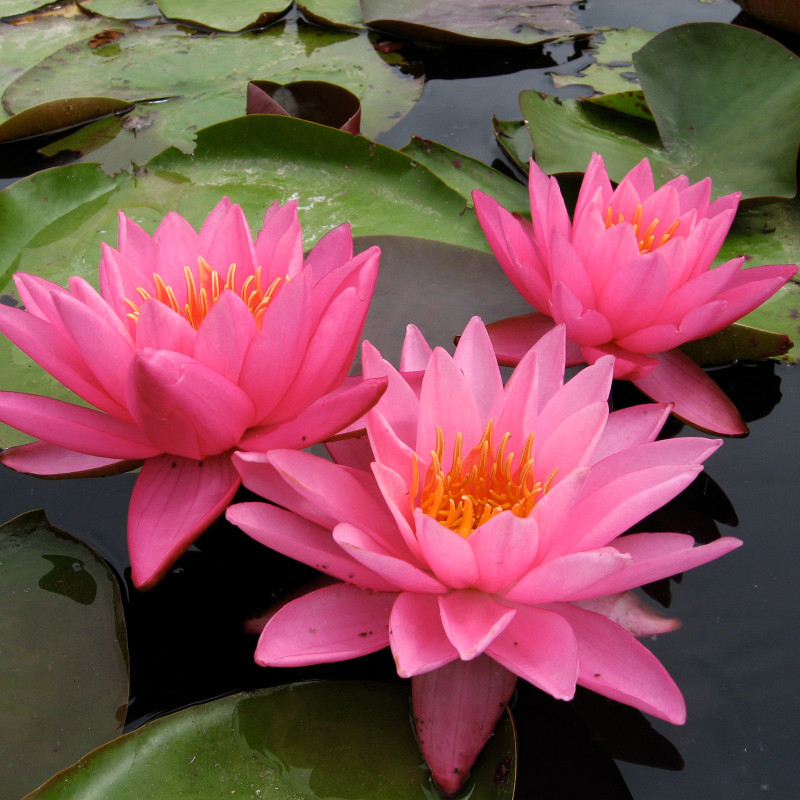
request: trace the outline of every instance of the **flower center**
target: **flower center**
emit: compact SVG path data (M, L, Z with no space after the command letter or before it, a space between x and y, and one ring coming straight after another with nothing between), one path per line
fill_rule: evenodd
M466 456L462 456L462 433L456 434L451 468L446 473L442 463L445 445L442 429L437 426L437 440L421 491L418 461L415 454L413 465L412 492L412 508L419 507L425 513L466 538L481 525L502 511L510 511L520 517L528 516L538 499L546 493L555 475L555 469L543 484L534 476L532 452L534 435L528 435L518 461L513 452L506 452L511 433L504 433L496 452L493 443L493 420L489 420L480 440Z
M679 226L681 220L675 220L664 232L656 243L655 238L655 232L660 222L660 218L653 218L642 232L642 204L637 204L631 223L638 241L640 253L648 253L669 241ZM616 221L611 207L606 209L605 222L606 229L626 221L624 215L619 211Z
M225 290L236 291L253 315L259 330L261 326L261 319L268 305L286 279L279 277L275 279L265 288L262 284L262 266L257 267L254 273L246 278L237 292L236 287L236 264L231 264L224 279L220 273L210 267L201 256L198 260L198 279L188 266L184 267L184 274L187 300L182 306L177 299L174 289L165 282L161 275L154 273L155 296L142 287L135 289L142 300L138 303L126 298L125 301L132 310L126 316L138 322L141 304L148 299L157 299L185 318L196 330L214 304Z

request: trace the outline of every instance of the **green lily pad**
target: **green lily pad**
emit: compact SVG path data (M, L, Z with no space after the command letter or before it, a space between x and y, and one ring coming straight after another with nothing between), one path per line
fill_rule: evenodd
M656 137L647 125L584 101L560 100L525 91L519 103L530 130L537 161L547 173L584 171L592 152L602 152L611 178L618 181L643 157L649 157L659 182L686 173L693 181L712 176L715 196L741 190L744 199L790 198L796 191L795 167L800 131L800 118L795 111L800 100L800 59L768 37L754 31L720 23L696 23L670 28L652 39L634 55L634 64L659 133Z
M0 0L0 19L26 13L46 4L35 0Z
M50 525L42 511L29 511L0 527L0 641L2 645L0 672L0 796L5 800L16 800L56 772L120 733L125 719L128 696L128 652L121 598L117 581L103 560L89 547Z
M216 0L156 0L165 17L171 20L186 22L213 29L232 32L248 28L265 26L286 13L291 6L291 2L263 0L235 0L237 2L221 3Z
M584 53L593 56L596 61L576 74L550 73L555 87L559 89L572 85L589 86L595 93L612 94L629 91L640 87L633 65L633 54L653 38L654 33L637 28L628 28L623 30L603 30L602 35L594 36L590 45Z
M98 14L105 17L123 20L132 20L152 18L161 16L160 9L154 0L80 0L78 5L94 14Z
M296 5L306 18L315 23L333 27L352 28L363 28L363 22L359 0L303 0L303 2L297 2Z
M238 694L178 712L152 722L94 751L28 796L27 800L55 800L79 797L113 796L117 800L159 800L184 797L202 800L229 796L281 800L344 798L371 800L431 800L438 797L417 746L410 718L410 700L408 687L388 684L328 681L280 686L246 694ZM506 715L476 766L467 788L470 798L512 800L516 767L516 748L511 720ZM495 779L498 774L506 779L498 786Z
M169 210L177 210L197 227L224 194L243 205L254 231L259 228L264 211L273 202L298 198L300 219L308 248L330 228L349 220L355 235L389 234L422 237L488 251L486 240L464 196L407 155L360 137L289 117L251 116L229 121L199 132L196 150L192 157L172 148L151 161L135 178L123 173L109 178L96 165L85 163L51 169L14 183L0 194L0 290L6 303L20 302L11 277L14 271L31 272L65 286L71 274L80 275L96 285L101 241L116 242L117 209L121 209L151 232ZM32 367L30 361L4 338L0 338L0 358L4 389L71 399L69 393L42 370ZM6 428L0 430L0 447L28 441L22 434Z
M465 198L469 207L473 206L471 193L473 189L478 189L490 195L511 212L530 213L530 205L527 187L517 181L511 179L474 158L467 156L444 145L415 136L401 151L409 156L415 161L424 165L441 179Z
M144 114L151 122L143 131L123 131L115 141L92 154L110 173L140 165L171 144L191 152L197 129L245 114L247 83L254 78L284 83L300 80L319 80L337 84L353 92L362 102L361 130L370 137L390 127L415 104L423 84L386 64L372 47L366 34L355 35L291 23L274 26L264 31L233 36L195 36L170 24L140 29L121 23L114 24L126 34L109 45L93 48L86 42L69 44L28 70L8 87L2 100L9 110L17 112L42 101L68 97L77 85L84 92L134 102L168 96L167 101L148 105Z
M510 6L499 4L494 0L405 0L401 3L391 0L361 0L362 13L365 24L379 30L407 37L455 44L508 45L527 45L541 43L584 32L583 28L576 22L573 0L533 0L521 6Z
M701 366L706 367L723 365L738 361L755 361L785 355L793 345L788 335L763 330L740 324L734 324L713 335L689 342L681 346L682 350Z

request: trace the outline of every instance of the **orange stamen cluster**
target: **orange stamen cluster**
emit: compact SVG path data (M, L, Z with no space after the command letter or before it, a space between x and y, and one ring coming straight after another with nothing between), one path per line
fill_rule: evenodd
M660 222L659 218L652 219L646 229L642 232L642 204L637 204L633 219L631 223L638 241L640 253L648 253L664 244L671 239L680 224L680 220L675 220L656 242L654 233ZM626 221L624 215L619 211L616 221L610 205L606 210L605 221L606 228Z
M196 330L214 304L225 290L235 291L245 303L252 314L260 330L261 320L265 310L285 279L279 277L275 279L265 288L262 284L262 266L257 267L253 274L247 277L238 292L236 288L236 264L231 264L224 279L220 273L210 267L202 257L198 259L198 279L188 266L184 267L187 301L181 306L172 287L168 285L158 273L153 274L155 296L140 286L136 290L142 301L138 303L126 298L125 301L131 309L127 316L138 322L141 303L149 299L157 299L185 318Z
M462 455L463 438L461 433L457 433L450 470L445 472L442 462L445 446L442 428L437 428L437 440L421 491L418 461L414 456L412 488L412 508L419 507L425 513L466 538L481 525L503 511L510 511L520 518L528 516L538 499L546 493L555 475L555 470L543 484L535 479L532 454L534 434L527 437L518 461L513 452L506 452L511 433L504 433L496 452L493 443L493 423L490 419L480 440L466 456Z

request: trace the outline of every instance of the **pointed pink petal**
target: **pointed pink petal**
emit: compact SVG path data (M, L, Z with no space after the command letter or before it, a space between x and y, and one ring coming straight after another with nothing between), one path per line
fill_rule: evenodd
M409 486L396 472L375 461L372 465L372 470L376 483L395 522L397 530L408 551L415 559L421 563L425 561L422 550L414 529L413 509L409 500ZM398 542L395 546L400 547Z
M521 518L510 512L502 512L489 520L474 531L467 540L474 553L479 573L479 578L475 586L485 592L496 593L508 588L525 572L529 569L536 555L538 547L538 528L535 518Z
M723 537L705 545L695 546L691 536L674 533L642 533L619 537L610 543L609 547L631 556L633 562L619 573L602 578L594 585L588 586L582 597L593 597L616 593L644 585L659 579L672 576L709 562L741 546L742 541L733 537Z
M184 271L184 267L188 267L194 272L197 268L198 258L201 254L198 235L192 226L179 213L169 211L152 237L158 244L155 263L148 264L148 270L159 274L167 285L172 286L178 302L181 308L187 299L187 291ZM132 255L128 254L120 244L120 250L131 258L133 262L143 270L145 266Z
M376 378L361 381L331 392L318 399L309 406L298 408L296 415L285 421L251 429L241 441L241 448L262 451L281 448L301 449L333 436L364 415L380 398L386 387L385 379Z
M43 278L23 272L18 272L13 274L13 279L23 304L25 311L42 320L48 322L57 327L60 333L64 332L54 306L52 297L56 294L68 294L67 289ZM22 312L24 309L17 309Z
M122 211L118 211L118 250L129 260L141 268L146 266L152 273L152 266L157 262L158 244L139 225L129 218Z
M635 637L650 636L672 632L680 627L680 621L674 618L667 617L657 612L649 606L635 593L631 591L579 601L574 604L585 610L601 614L620 626Z
M409 324L407 327L401 352L400 363L399 367L401 372L405 372L424 371L432 353L432 349L428 344L421 332L415 325Z
M646 375L658 366L658 359L627 350L612 342L594 346L582 346L581 350L584 361L589 364L593 364L602 357L609 355L614 356L614 377L618 379L634 380Z
M29 444L12 447L1 452L0 459L4 465L19 472L51 477L90 477L117 474L134 469L141 465L141 461L102 458L72 451L44 442L38 441Z
M465 453L480 439L484 427L470 387L464 375L451 358L442 348L435 348L422 383L417 439L414 449L417 453L426 454L436 447L437 439L437 430L441 429L444 439L444 452L442 463L447 466L451 465L457 434L462 433Z
M437 595L404 592L398 596L392 609L389 634L390 644L399 676L405 678L434 670L457 659L458 653L445 634L442 624Z
M139 460L157 455L163 451L149 443L137 427L96 410L50 398L11 392L0 392L0 421L34 437L69 450L103 458Z
M337 268L353 259L353 246L351 230L349 223L343 223L330 231L322 237L310 252L305 262L305 268L311 270L315 284L331 270Z
M659 365L651 373L633 382L639 389L658 402L673 403L673 414L699 429L716 433L735 436L747 433L747 426L736 408L714 381L698 366L679 350L672 350L658 355Z
M239 477L231 462L229 452L197 461L167 454L146 460L134 487L128 514L128 541L134 585L140 589L152 588L186 549L228 506L240 484Z
M306 594L282 607L269 621L261 634L255 653L255 661L262 666L295 667L350 659L378 651L389 643L389 618L396 595L386 592L374 592L347 584L337 583Z
M275 551L308 565L323 573L364 588L386 591L395 591L396 587L353 559L335 543L329 530L281 508L266 503L250 502L229 506L226 513L227 520L240 528L252 538Z
M506 629L516 613L515 609L500 604L492 596L473 589L467 589L439 596L439 605L443 627L448 638L459 653L461 660L470 660L482 654L492 641Z
M254 409L249 397L237 386L219 373L182 354L166 350L146 350L138 352L133 360L128 388L128 406L138 425L151 442L156 442L168 452L178 454L190 459L199 459L229 450L240 441L243 433L253 421Z
M593 462L598 462L613 454L636 446L654 441L663 426L671 411L671 405L665 404L646 403L612 412L607 419L605 427L593 455Z
M413 463L416 455L411 447L398 437L397 432L379 410L385 407L383 403L385 393L375 408L366 415L366 425L370 444L375 461L399 475L408 486L412 485ZM408 501L416 498L406 497L406 504L410 505Z
M236 204L229 204L224 215L215 220L209 215L201 231L198 247L198 254L204 250L207 263L222 276L226 275L231 264L237 264L237 286L253 273L259 263L257 259L249 226L241 207ZM218 204L217 209L226 208ZM208 246L204 244L208 239Z
M558 613L533 607L520 607L507 629L488 646L486 653L512 672L558 699L567 700L573 698L578 668L577 645L570 624Z
M329 455L335 463L368 472L374 457L369 441L366 436L349 436L330 440L323 443Z
M555 558L536 567L523 577L502 596L509 601L532 605L560 601L566 601L598 596L601 592L588 592L586 587L592 587L600 581L625 569L632 559L607 546L607 548L569 554Z
M223 196L219 201L215 207L209 212L204 221L198 236L200 252L206 253L215 235L229 213L233 205L229 197ZM227 272L227 264L225 269Z
M442 583L453 588L464 588L476 585L479 574L475 555L467 539L423 513L419 508L414 511L414 517L417 539L421 547L425 562Z
M494 351L482 320L478 317L473 317L466 326L457 346L453 358L455 365L463 372L475 398L481 420L483 424L495 416L503 397L503 385Z
M383 548L378 540L362 529L347 523L341 523L333 530L333 538L338 545L355 560L382 577L391 591L406 591L422 593L440 594L446 591L445 587L428 572L422 569L407 558L399 558L390 551ZM358 581L347 578L349 582L358 583ZM377 588L371 584L368 588Z
M509 318L491 323L487 327L498 362L504 366L516 366L529 349L547 332L556 325L551 317L539 312L533 313ZM565 362L567 366L574 366L584 362L579 346L568 341Z
M441 793L446 797L453 796L461 790L469 777L470 770L492 733L515 688L517 677L488 657L480 657L469 662L455 661L439 669L412 677L413 712L419 745Z
M282 206L276 202L266 211L262 228L257 236L255 244L256 260L264 270L269 283L277 277L285 277L294 278L303 269L303 253L302 230L297 218L297 201L291 201Z
M254 317L243 301L231 291L226 290L214 304L200 325L197 334L193 356L199 362L223 375L234 383L238 383L242 366L250 345L257 332Z
M568 337L583 347L592 346L599 346L613 339L613 330L609 321L602 312L590 307L585 306L574 293L569 286L560 281L554 281L551 309L552 317L558 322L566 325Z
M602 615L566 604L558 609L572 627L577 640L579 665L578 683L583 686L609 698L622 702L675 724L683 724L685 720L685 704L678 688L658 660L629 633Z

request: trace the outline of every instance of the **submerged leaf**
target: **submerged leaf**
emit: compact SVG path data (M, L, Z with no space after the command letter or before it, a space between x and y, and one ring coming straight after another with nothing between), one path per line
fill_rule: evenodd
M124 722L128 696L128 652L121 598L117 581L103 560L88 546L50 525L42 511L32 511L0 526L0 639L3 657L0 661L0 789L2 798L18 798L85 753L118 735Z

